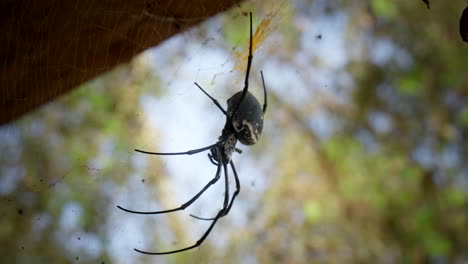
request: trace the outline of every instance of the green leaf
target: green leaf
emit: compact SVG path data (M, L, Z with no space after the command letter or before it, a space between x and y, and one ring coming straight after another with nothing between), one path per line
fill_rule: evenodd
M319 221L322 215L322 209L318 201L314 200L311 200L307 201L304 207L304 210L306 218L309 223L314 223Z
M431 256L443 256L449 254L449 253L451 249L451 244L449 240L441 235L441 234L433 232L429 232L425 234L424 239L424 246Z
M455 206L456 207L461 206L464 204L465 200L465 193L462 191L458 189L454 189L450 191L449 190L447 197L447 199L451 206Z
M400 80L398 87L399 92L406 95L416 95L420 93L422 89L422 86L419 80L409 77L411 78L405 78Z
M371 2L371 7L375 14L382 17L390 19L391 18L395 17L397 14L397 9L395 5L392 1L382 0L374 0L372 1Z
M468 107L464 107L459 113L457 119L458 117L459 122L461 122L461 123L464 127L468 127Z

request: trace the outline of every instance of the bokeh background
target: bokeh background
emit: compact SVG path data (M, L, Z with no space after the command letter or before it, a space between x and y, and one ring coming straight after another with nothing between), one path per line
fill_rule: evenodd
M132 61L78 87L72 92L14 122L0 127L0 263L468 263L468 45L462 42L458 32L459 18L467 3L461 0L433 2L429 10L422 1L395 0L345 1L246 1L136 57ZM241 192L229 215L221 219L202 246L188 252L166 256L147 256L134 252L133 248L151 251L171 250L191 245L202 235L210 223L190 217L190 213L205 217L214 216L223 204L223 179L183 212L153 216L134 215L118 210L116 205L138 210L161 210L178 206L189 199L213 177L216 169L204 154L173 157L150 156L134 152L135 148L151 151L184 151L215 143L225 122L223 114L192 83L196 81L223 104L232 94L242 89L248 46L248 15L251 10L254 18L254 56L249 88L262 103L263 95L259 71L264 70L269 103L262 139L252 147L241 146L244 152L233 156L241 182ZM229 182L234 190L232 174Z

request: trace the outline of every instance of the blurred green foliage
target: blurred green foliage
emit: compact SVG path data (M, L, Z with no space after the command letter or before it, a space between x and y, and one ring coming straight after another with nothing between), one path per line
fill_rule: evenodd
M350 57L344 68L354 82L337 85L336 90L349 91L349 100L322 100L317 108L335 119L335 130L322 138L308 121L314 113L308 106L318 104L313 90L305 104L292 104L272 90L263 139L252 150L254 162L264 162L264 156L271 161L265 170L267 187L254 203L246 199L254 188L243 188L238 204L249 203L245 225L232 227L231 215L223 219L212 236L224 238L223 243L208 239L203 246L190 252L164 257L139 256L138 262L164 263L464 263L468 261L468 103L468 46L459 40L457 24L465 1L433 2L429 11L422 1L395 1L372 0L368 1L295 1L289 4L297 8L289 19L278 18L277 35L301 37L301 32L294 25L307 17L315 5L325 5L323 13L344 12L347 16L346 33L359 32L363 34L346 34L347 48L362 49L361 56ZM160 97L166 91L143 54L131 62L79 87L73 92L12 124L2 127L0 164L2 183L13 177L17 183L0 195L0 263L125 263L109 251L111 214L116 210L112 202L116 193L108 190L124 186L128 179L137 175L163 194L163 188L157 178L164 174L160 159L153 158L144 171L139 170L130 155L136 144L149 141L140 102L142 95ZM245 21L235 8L223 19L227 48L245 38ZM275 44L264 58L255 58L255 64L280 57L283 64L295 68L295 62L283 59L293 57L299 46ZM67 246L70 241L86 239L74 236L77 232L95 237L102 247L96 257L83 249ZM389 40L398 52L385 62L376 62L369 54L379 40ZM180 224L178 216L170 216L168 226L176 241L186 241L187 228ZM81 212L75 212L80 230L68 230L63 220L63 212L74 203ZM259 15L270 10L266 3L248 3ZM382 129L375 120L376 113L388 123L388 129ZM153 244L171 246L164 237L156 237ZM310 75L312 68L298 69ZM154 199L171 199L159 194ZM327 30L322 30L323 38L327 38ZM359 41L364 33L366 41ZM156 233L145 233L150 238Z

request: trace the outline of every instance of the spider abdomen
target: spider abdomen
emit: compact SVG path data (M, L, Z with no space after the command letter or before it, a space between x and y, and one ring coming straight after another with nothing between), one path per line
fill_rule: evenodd
M255 144L258 140L262 132L263 126L263 112L261 107L258 101L253 94L247 91L246 95L240 104L235 114L231 118L232 125L235 134L237 138L242 144L247 145L251 145ZM232 96L227 102L228 104L228 115L232 115L235 108L242 96L242 90Z

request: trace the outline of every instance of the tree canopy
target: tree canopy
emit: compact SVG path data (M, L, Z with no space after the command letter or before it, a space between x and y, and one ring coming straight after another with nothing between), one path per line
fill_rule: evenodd
M466 1L430 1L430 10L423 1L385 0L353 1L297 1L246 2L135 57L132 61L80 86L70 93L13 123L0 127L0 206L0 243L2 263L347 263L463 263L468 261L468 102L468 44L460 39L459 23ZM193 218L189 214L208 217L222 205L222 182L184 212L153 216L132 215L118 210L116 204L142 210L161 210L175 207L186 201L212 178L216 169L204 154L182 157L157 157L133 152L135 148L157 151L183 151L209 145L217 140L225 120L215 105L192 84L196 81L223 105L228 97L243 88L248 40L248 20L245 13L254 12L254 54L249 90L262 101L260 70L264 73L269 96L269 106L260 142L233 156L241 181L241 192L228 216L222 218L206 241L198 249L170 256L147 256L134 252L133 248L171 250L194 244L210 223Z

